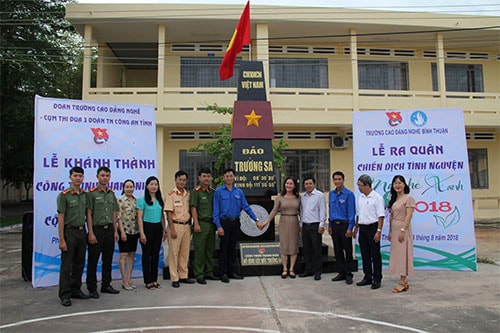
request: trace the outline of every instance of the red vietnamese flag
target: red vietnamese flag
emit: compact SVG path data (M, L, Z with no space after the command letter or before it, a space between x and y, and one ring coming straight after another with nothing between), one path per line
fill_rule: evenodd
M237 55L240 53L244 45L248 45L251 41L250 32L250 14L249 1L248 1L243 11L224 56L219 69L220 80L225 80L233 76L233 71Z

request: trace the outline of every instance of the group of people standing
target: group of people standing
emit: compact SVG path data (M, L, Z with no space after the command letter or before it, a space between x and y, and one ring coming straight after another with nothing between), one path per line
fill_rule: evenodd
M381 233L385 216L385 200L372 187L372 178L365 174L359 177L357 185L361 194L357 202L352 191L344 186L345 174L339 170L331 175L335 188L329 192L328 232L332 238L337 267L339 272L331 281L344 281L348 284L353 284L353 241L358 233L363 267L363 279L356 283L357 286L371 285L372 290L380 288L382 277L382 262L380 248ZM327 219L326 202L324 194L316 189L316 180L312 177L304 177L303 182L305 193L300 195L297 188L297 181L292 177L286 177L282 190L276 198L274 207L263 226L269 223L281 211L279 230L280 246L283 267L282 278L296 278L294 270L297 257L299 236L301 233L305 268L300 277L314 276L314 280L321 280L322 267L321 260L322 237ZM410 190L403 176L397 175L392 179L390 200L388 206L390 213L390 225L388 238L391 242L389 272L400 276L400 282L391 292L398 293L409 289L408 276L413 275L413 237L411 227L411 221L416 202L409 194Z
M144 280L147 286L153 285L157 288L159 252L164 237L165 221L163 211L163 202L158 179L154 176L147 179L144 197L136 199L133 194L135 187L134 181L129 179L124 182L122 195L117 199L113 190L108 187L112 171L107 167L99 167L96 176L99 184L87 192L81 188L84 178L84 170L80 167L74 167L69 170L70 187L59 194L57 198L59 245L61 252L61 266L59 280L59 297L63 306L71 306L71 298L86 299L99 297L97 282L97 270L99 258L101 256L101 293L118 294L118 290L111 285L112 277L112 266L115 242L118 242L120 252L119 265L122 278L122 289L131 290L136 288L131 279L138 239L140 239L143 253L142 259ZM88 254L86 280L88 296L81 289L86 250Z
M97 283L97 266L100 255L102 263L101 293L118 294L118 290L111 285L112 264L115 242L118 242L120 254L119 263L123 290L131 291L137 288L131 280L138 240L142 249L142 267L144 284L147 289L159 289L158 268L162 243L168 241L168 264L172 287L177 288L183 283L207 284L206 280L220 280L226 284L232 279L244 279L236 270L236 247L240 232L240 215L243 210L255 221L257 228L262 229L280 212L279 228L280 247L283 269L281 278L296 278L294 270L299 248L299 235L302 234L305 268L300 277L314 276L315 281L321 279L322 236L327 219L326 201L322 192L318 191L314 177L303 178L305 193L300 196L295 178L287 177L266 221L260 222L250 207L242 190L234 186L235 174L233 169L226 169L223 174L224 184L216 189L211 187L211 170L203 167L198 174L199 185L189 192L186 188L188 174L181 170L175 173L175 187L163 199L158 178L153 176L147 178L143 197L136 199L134 195L135 183L130 179L124 181L122 194L117 198L113 190L108 187L111 175L110 168L100 167L97 172L98 185L87 192L81 188L85 171L80 167L74 167L69 171L70 187L59 194L57 199L59 246L62 253L59 283L59 297L63 306L71 306L71 298L99 298ZM371 285L372 289L380 288L382 265L380 251L380 235L385 214L383 198L371 189L371 179L367 174L358 178L358 185L361 195L356 203L353 193L344 186L344 174L338 170L332 176L335 187L329 194L329 216L328 231L332 238L339 272L332 280L353 284L353 267L352 240L358 232L363 264L364 277L357 285ZM403 175L393 178L389 207L391 212L389 240L392 241L389 272L400 275L400 282L393 292L407 291L409 287L407 277L413 273L411 219L415 204ZM191 220L193 224L194 261L193 266L194 280L188 277L188 265L191 236ZM215 233L220 237L219 276L214 275ZM81 289L86 250L88 254L86 283L89 293L85 294Z
M112 264L115 242L118 242L120 254L119 263L123 289L129 291L138 288L133 284L132 275L138 240L141 245L143 280L147 289L159 289L158 270L162 242L168 240L168 266L173 288L178 288L181 283L193 284L195 280L188 278L188 265L191 236L191 220L193 221L194 265L194 274L198 284L207 284L206 280L220 280L228 284L229 278L243 279L235 270L236 257L235 252L239 234L241 210L247 212L259 228L263 227L248 204L242 190L234 186L234 170L228 168L224 173L224 185L215 190L211 186L211 171L207 168L201 168L198 175L199 185L190 192L185 188L188 176L182 169L175 174L175 187L163 198L157 176L147 178L143 197L136 199L134 195L135 183L130 178L124 182L122 194L117 198L113 190L108 187L111 175L110 168L100 167L97 171L98 186L87 192L81 188L85 171L80 167L74 167L69 170L70 187L59 194L57 199L59 246L62 253L59 286L59 295L62 305L71 306L71 298L87 299L99 297L97 285L97 266L100 255L102 263L101 293L118 294L118 290L111 285ZM215 248L215 230L220 237L220 278L214 274L213 259ZM85 294L81 289L86 250L88 254L86 283L89 293Z
M351 236L355 238L358 231L364 278L356 284L360 286L371 285L372 290L380 288L382 279L382 262L380 250L381 234L385 216L385 205L383 197L372 189L372 178L365 174L358 178L357 185L361 194L356 204L356 222ZM391 243L389 265L389 273L400 275L400 280L397 286L391 292L398 293L409 290L408 276L413 275L413 238L411 226L411 221L415 207L415 200L409 195L410 189L402 175L397 175L392 178L390 193L390 200L388 206L390 214L388 239ZM346 278L347 283L351 282Z

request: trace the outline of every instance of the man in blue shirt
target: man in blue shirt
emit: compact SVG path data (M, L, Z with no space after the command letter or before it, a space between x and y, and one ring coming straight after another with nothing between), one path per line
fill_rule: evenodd
M336 276L332 278L332 281L340 281L345 280L347 284L353 284L352 264L353 260L352 239L352 230L355 224L356 209L355 202L355 198L353 192L348 189L344 186L344 173L340 171L335 171L332 176L335 189L331 190L329 194L329 226L328 231L332 238L337 267L339 272Z
M235 272L236 254L236 246L239 239L240 231L240 216L242 209L255 221L258 228L261 228L261 224L247 202L243 191L233 185L235 180L234 170L230 168L225 170L223 176L225 184L217 188L214 193L213 206L213 219L217 229L217 233L220 238L219 265L220 269L221 281L225 283L229 283L229 278L238 279L243 279L243 277Z

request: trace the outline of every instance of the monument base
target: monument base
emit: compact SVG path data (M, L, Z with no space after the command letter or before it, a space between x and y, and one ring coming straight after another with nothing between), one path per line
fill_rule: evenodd
M240 257L241 259L240 251L238 246L236 269L236 273L241 274L244 276L269 276L274 275L279 276L282 272L282 264L264 265L250 265L245 266L241 265ZM334 273L339 272L335 257L331 256L328 256L328 245L324 244L322 246L322 273ZM305 268L305 264L303 256L302 247L299 247L299 251L294 271L297 275L303 273ZM215 275L219 276L218 253L218 249L216 249L214 261L214 269ZM193 251L191 251L188 267L189 271L189 277L193 277ZM163 270L163 279L170 279L170 276L168 266L165 266ZM351 269L353 273L358 271L358 260L353 260Z

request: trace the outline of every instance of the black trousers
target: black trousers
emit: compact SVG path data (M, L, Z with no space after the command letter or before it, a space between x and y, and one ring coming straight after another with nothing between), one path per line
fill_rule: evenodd
M337 266L339 270L339 273L348 276L352 275L352 269L351 269L353 260L352 237L347 238L345 234L348 228L348 222L339 224L333 223L332 228L332 239L334 247L334 252Z
M302 228L302 239L304 256L305 266L305 273L312 274L322 274L322 255L321 251L322 241L322 235L318 233L319 222L315 223L303 223Z
M380 282L382 279L382 262L380 248L380 242L375 242L373 239L377 231L378 226L377 222L369 225L359 225L359 241L363 265L364 279L375 282Z
M81 292L82 276L85 264L85 257L87 246L87 235L85 229L79 230L76 229L64 228L64 236L67 247L67 251L61 251L61 265L59 279L59 298L70 298L71 294L75 294Z
M219 261L220 275L228 274L229 275L236 273L235 269L236 261L236 246L239 240L240 232L240 223L239 219L234 221L226 220L221 219L221 225L224 230L224 236L220 236L220 250Z
M143 226L146 239L146 244L141 243L142 253L142 261L143 279L145 284L153 283L158 281L159 254L161 249L163 232L162 225L161 223L155 223L143 222Z
M114 229L110 224L106 229L96 226L93 227L94 234L97 240L97 244L88 244L88 251L87 274L86 284L89 291L97 291L97 267L100 255L102 262L102 272L101 287L105 287L109 286L112 280L112 262L115 244L114 237Z

